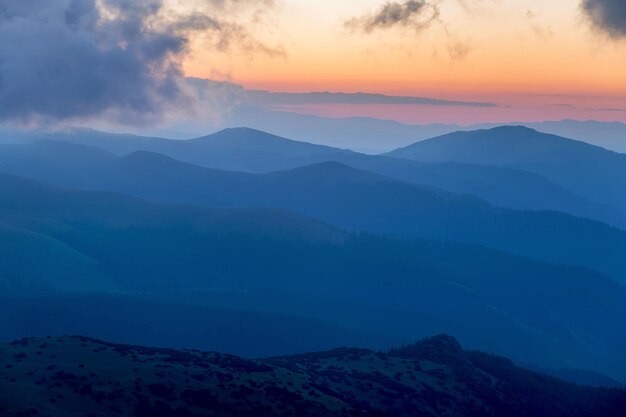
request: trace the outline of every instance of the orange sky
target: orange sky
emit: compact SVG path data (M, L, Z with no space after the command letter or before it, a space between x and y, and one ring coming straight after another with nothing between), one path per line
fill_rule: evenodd
M411 28L398 28L366 34L352 31L343 26L346 20L374 10L383 2L375 0L282 0L274 10L265 14L262 20L250 25L251 30L265 44L283 48L286 56L267 56L260 52L240 51L216 52L198 41L185 66L186 74L198 77L229 80L248 87L282 91L361 91L462 99L486 97L506 105L533 94L537 102L551 104L539 99L540 95L565 95L570 97L559 99L569 106L603 108L609 103L626 107L626 44L610 41L592 30L580 12L577 0L475 0L469 10L463 7L460 0L441 0L441 19L421 32ZM621 119L626 116L611 114L606 118Z

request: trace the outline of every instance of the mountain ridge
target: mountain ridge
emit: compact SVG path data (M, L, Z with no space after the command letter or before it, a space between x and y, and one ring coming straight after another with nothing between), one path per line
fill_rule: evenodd
M436 162L449 161L483 164L516 168L535 173L584 197L626 211L626 187L614 179L626 176L626 155L607 150L600 147L550 134L545 134L529 128L505 126L487 130L464 132L457 132L423 141L391 152L388 155L422 161Z
M0 357L6 377L0 384L0 411L11 417L24 414L71 417L89 414L98 417L116 413L135 417L152 416L188 417L218 415L227 417L293 415L315 417L343 416L394 417L454 415L460 417L483 415L498 417L535 416L565 417L620 416L626 404L626 391L584 388L516 367L509 360L476 352L464 352L457 343L450 349L453 338L439 336L414 344L412 355L401 355L399 351L386 353L347 348L290 357L273 358L253 361L229 355L196 351L180 351L114 344L78 336L37 339L23 339L0 347Z
M401 181L382 175L354 168L337 161L329 161L293 170L262 174L239 173L192 166L162 155L141 151L116 160L103 169L83 170L84 175L61 176L60 180L67 179L65 184L111 192L129 193L138 197L173 204L187 204L226 208L267 207L298 212L344 229L424 238L464 241L547 261L567 264L574 260L581 265L592 267L619 279L622 268L615 251L620 247L620 241L626 242L626 233L597 222L551 212L525 212L494 208L472 196L454 194ZM521 245L524 240L544 240L555 239L555 245ZM600 254L587 250L590 244L610 249ZM572 234L566 239L556 232L559 224ZM510 239L511 229L517 231L519 243ZM85 178L89 179L85 184L75 183Z
M568 189L531 172L511 168L459 163L421 163L404 159L366 155L339 149L297 142L249 129L233 129L205 137L203 145L195 145L187 141L165 140L124 140L114 137L110 143L97 138L55 135L54 139L85 143L122 155L140 151L160 153L180 161L215 169L259 173L282 171L322 162L333 161L340 162L357 169L365 170L422 186L441 189L452 193L473 195L501 207L526 210L553 210L590 218L626 228L626 212L611 207L580 196ZM12 173L44 181L66 180L80 181L92 187L98 186L86 178L82 166L89 157L89 151L77 162L68 157L68 150L41 146L30 151L27 147L0 147L0 168ZM227 143L256 141L258 136L271 138L279 143L272 152L263 152L260 144L245 146L231 146ZM224 135L223 145L211 147L211 136ZM93 158L91 164L96 167L104 163L100 158ZM117 147L121 140L125 148L121 153ZM65 179L59 175L65 172Z
M613 327L625 314L626 289L593 270L539 262L476 246L434 241L416 241L397 238L348 233L296 214L294 220L279 211L269 210L266 214L250 208L233 212L199 207L151 203L128 196L111 193L77 192L34 184L26 179L31 195L19 192L20 181L11 181L3 188L4 176L0 175L0 219L21 228L46 235L97 261L98 270L128 291L185 302L194 300L188 289L227 289L245 292L241 296L230 292L219 297L203 292L195 302L262 312L275 312L314 318L359 331L372 329L398 337L440 329L463 336L464 342L547 367L566 367L573 362L583 368L597 369L619 378L626 372L616 360L626 339ZM487 329L468 331L474 321L507 335L505 340L495 340ZM601 318L601 325L578 312L583 306L593 312L595 319ZM566 337L571 331L584 336L585 343ZM19 264L4 261L0 267L5 269ZM532 308L525 303L532 299Z

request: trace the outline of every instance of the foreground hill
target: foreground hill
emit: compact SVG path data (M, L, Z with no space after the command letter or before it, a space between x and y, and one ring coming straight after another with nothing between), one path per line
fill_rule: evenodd
M500 127L495 129L464 132L458 132L419 142L413 145L391 152L389 156L398 157L427 162L454 162L472 163L520 169L540 175L555 183L563 186L586 198L626 210L626 185L617 179L626 177L626 155L614 152L585 143L542 133L523 127Z
M260 173L298 168L307 165L332 161L420 185L438 188L457 193L474 195L498 206L519 209L555 210L595 219L626 228L626 215L618 210L586 199L536 174L513 168L457 163L423 163L400 158L366 155L334 148L293 141L251 129L240 128L226 130L201 138L186 141L139 137L128 135L116 135L87 131L80 131L41 135L48 140L27 146L0 146L0 167L4 172L68 186L90 187L95 171L106 168L114 155L122 156L139 151L160 153L182 161L210 168ZM93 146L107 151L99 153Z
M389 335L399 339L443 332L457 334L468 346L499 353L543 367L595 369L621 380L626 379L623 355L626 339L621 327L626 317L626 289L602 275L587 269L547 264L469 245L348 234L303 216L277 210L217 210L198 207L150 203L114 193L68 191L9 176L0 176L0 222L13 228L51 240L82 255L63 258L67 265L89 259L98 274L131 296L175 300L181 303L312 318L359 333ZM44 294L71 290L66 284L76 278L72 270L48 277L47 288L31 287L18 270L29 252L5 259L0 268L4 280L0 292L7 295ZM33 276L49 276L45 264L32 263ZM17 302L15 311L6 313L17 323L23 318ZM140 333L154 330L142 327L132 313L127 314ZM37 327L36 316L28 315L23 328ZM171 328L184 316L175 314ZM334 174L327 177L327 184L333 183ZM104 317L95 310L91 317ZM60 317L58 323L73 323ZM101 323L93 323L95 332Z
M626 391L578 387L537 373L517 368L508 360L476 352L463 351L458 342L446 336L441 336L385 353L357 349L338 349L333 351L254 361L223 354L194 351L180 351L111 344L81 337L70 337L20 340L8 345L0 345L0 364L3 370L0 386L0 412L6 417L29 416L72 417L117 415L143 417L248 416L317 416L322 417L343 416L400 417L424 416L563 417L622 416L626 405Z

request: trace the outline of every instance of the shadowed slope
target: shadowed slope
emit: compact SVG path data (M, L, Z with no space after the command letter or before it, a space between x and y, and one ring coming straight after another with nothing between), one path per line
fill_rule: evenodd
M147 293L180 293L179 299L190 301L191 293L208 296L207 290L224 290L222 296L213 298L224 307L316 318L352 330L389 334L399 338L443 331L458 334L467 345L497 352L547 367L577 367L601 370L621 379L626 372L619 361L626 341L620 327L625 315L626 290L592 270L544 264L472 246L350 235L304 217L273 210L214 210L196 207L155 204L112 193L78 192L59 189L8 176L0 176L0 216L5 223L49 237L98 262L98 270L128 291ZM389 180L332 163L327 172L309 166L286 176L296 184L306 180L323 190L333 186L341 173L347 170L348 186L333 195L344 195L347 215L360 203L353 192L361 183L386 185ZM413 195L413 187L399 183L393 186L409 192L407 202L424 200L436 209L445 198L431 193ZM241 293L250 294L251 308L246 307L243 298L229 295ZM316 207L337 209L322 201ZM388 200L383 198L378 208L385 209ZM290 182L284 182L285 192L290 193ZM302 194L305 205L312 204Z
M214 170L187 164L159 154L141 151L122 158L112 159L103 167L94 162L96 168L83 171L82 175L65 176L57 181L65 184L133 194L140 197L172 203L200 204L215 207L270 207L297 211L343 228L381 233L427 238L456 240L479 244L546 261L587 266L608 274L619 281L623 278L626 266L622 253L626 248L626 233L602 224L557 213L537 212L519 212L492 208L486 203L468 196L449 194L439 190L421 187L350 167L336 162L321 163L288 171L265 174L253 174Z
M513 366L510 361L476 352L464 352L453 338L441 336L415 345L410 349L401 349L385 354L359 349L344 349L298 356L252 361L224 354L193 351L179 351L112 344L80 337L26 339L0 346L0 357L6 377L0 383L0 411L9 417L23 414L71 417L84 415L107 416L112 412L130 416L196 417L206 415L272 417L277 415L401 417L453 415L459 417L481 416L588 417L601 415L605 417L621 416L626 403L626 391L583 388Z

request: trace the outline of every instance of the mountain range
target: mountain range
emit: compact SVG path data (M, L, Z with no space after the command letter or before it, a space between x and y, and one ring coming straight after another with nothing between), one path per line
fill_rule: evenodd
M148 151L169 156L180 161L216 169L261 173L298 168L307 165L325 162L337 162L359 169L424 186L442 189L455 193L474 195L496 206L526 210L553 210L598 220L626 228L626 216L623 211L584 198L538 175L523 170L492 166L457 163L421 163L404 159L366 155L334 148L309 144L285 139L250 129L230 129L191 141L177 141L155 138L145 138L128 135L114 135L90 131L74 131L69 133L47 134L29 138L36 141L30 146L0 146L0 168L4 171L40 180L57 179L59 172L74 170L77 163L85 166L102 164L106 156L102 151L99 156L93 149L71 147L68 142L95 147L122 156L138 151ZM83 171L74 176L74 181L89 177Z
M411 335L426 336L439 329L456 335L469 345L547 367L598 369L621 380L626 373L620 358L626 343L620 324L626 316L626 289L600 274L587 269L541 263L474 246L350 234L304 216L274 209L213 209L196 206L151 203L123 195L104 192L66 190L6 175L0 177L0 219L5 226L31 237L35 243L62 246L68 255L50 257L47 262L38 262L18 275L23 258L6 256L0 267L0 274L6 277L2 292L7 296L35 294L42 295L89 289L185 304L312 318L360 333L386 335L397 340ZM71 279L84 279L83 287L73 289ZM89 275L81 272L77 278L72 268L88 268ZM337 173L325 171L329 182ZM56 275L46 273L50 270L60 272ZM91 273L98 281L88 279Z
M626 264L622 254L626 247L626 232L600 223L552 211L514 211L494 207L472 196L456 194L432 187L427 187L350 167L339 162L322 162L285 171L262 174L215 170L184 163L158 153L139 151L120 157L94 148L58 142L45 142L23 147L9 146L0 149L0 165L5 171L73 188L129 193L139 197L162 202L229 208L265 207L294 211L310 216L344 229L431 239L458 241L481 245L545 261L586 266L600 271L623 283ZM243 147L274 149L273 154L281 153L290 164L311 162L302 158L313 144L301 148L299 143L264 135L259 141L256 131L243 131L252 134L242 139L241 132L226 132L213 144L214 137L205 139L213 149L226 149L224 153L196 150L199 159L206 153L229 160L225 154L238 155ZM403 171L402 161L396 165L394 159L354 155L374 162L364 166L397 167ZM431 171L444 173L447 167L437 167ZM332 154L325 154L315 147L324 158L333 159ZM409 176L418 171L413 167L409 167ZM232 148L227 146L231 138L235 144ZM493 176L484 174L485 182ZM436 176L425 173L424 177L432 178Z
M348 344L378 348L442 332L456 335L467 347L498 353L540 369L560 369L565 376L597 371L624 382L626 376L623 358L626 291L623 285L625 232L618 227L620 212L581 188L571 191L568 183L533 165L493 166L490 161L425 162L409 160L413 155L375 156L288 140L250 129L232 129L188 142L89 132L45 136L29 143L0 146L0 177L0 258L0 290L5 321L0 328L0 339L8 340L30 335L77 334L138 345L171 346L174 334L178 347L222 350L254 356L294 353ZM476 133L479 146L482 135L493 135L484 146L513 136L520 146L528 142L526 153L546 168L562 154L569 170L582 144L520 128L511 127ZM592 146L589 165L618 155ZM219 343L211 342L205 335L223 333ZM162 327L152 327L146 317L158 317ZM451 148L451 157L464 154Z
M378 154L434 137L464 130L468 131L493 128L504 125L515 126L522 126L546 133L574 139L620 153L626 153L626 124L619 122L610 122L570 120L562 120L535 122L494 123L463 125L449 123L431 124L414 124L382 119L363 117L349 117L345 118L323 117L304 113L246 107L238 110L232 114L223 122L221 127L247 126L276 134L280 136L299 138L312 143L342 147L371 154Z

